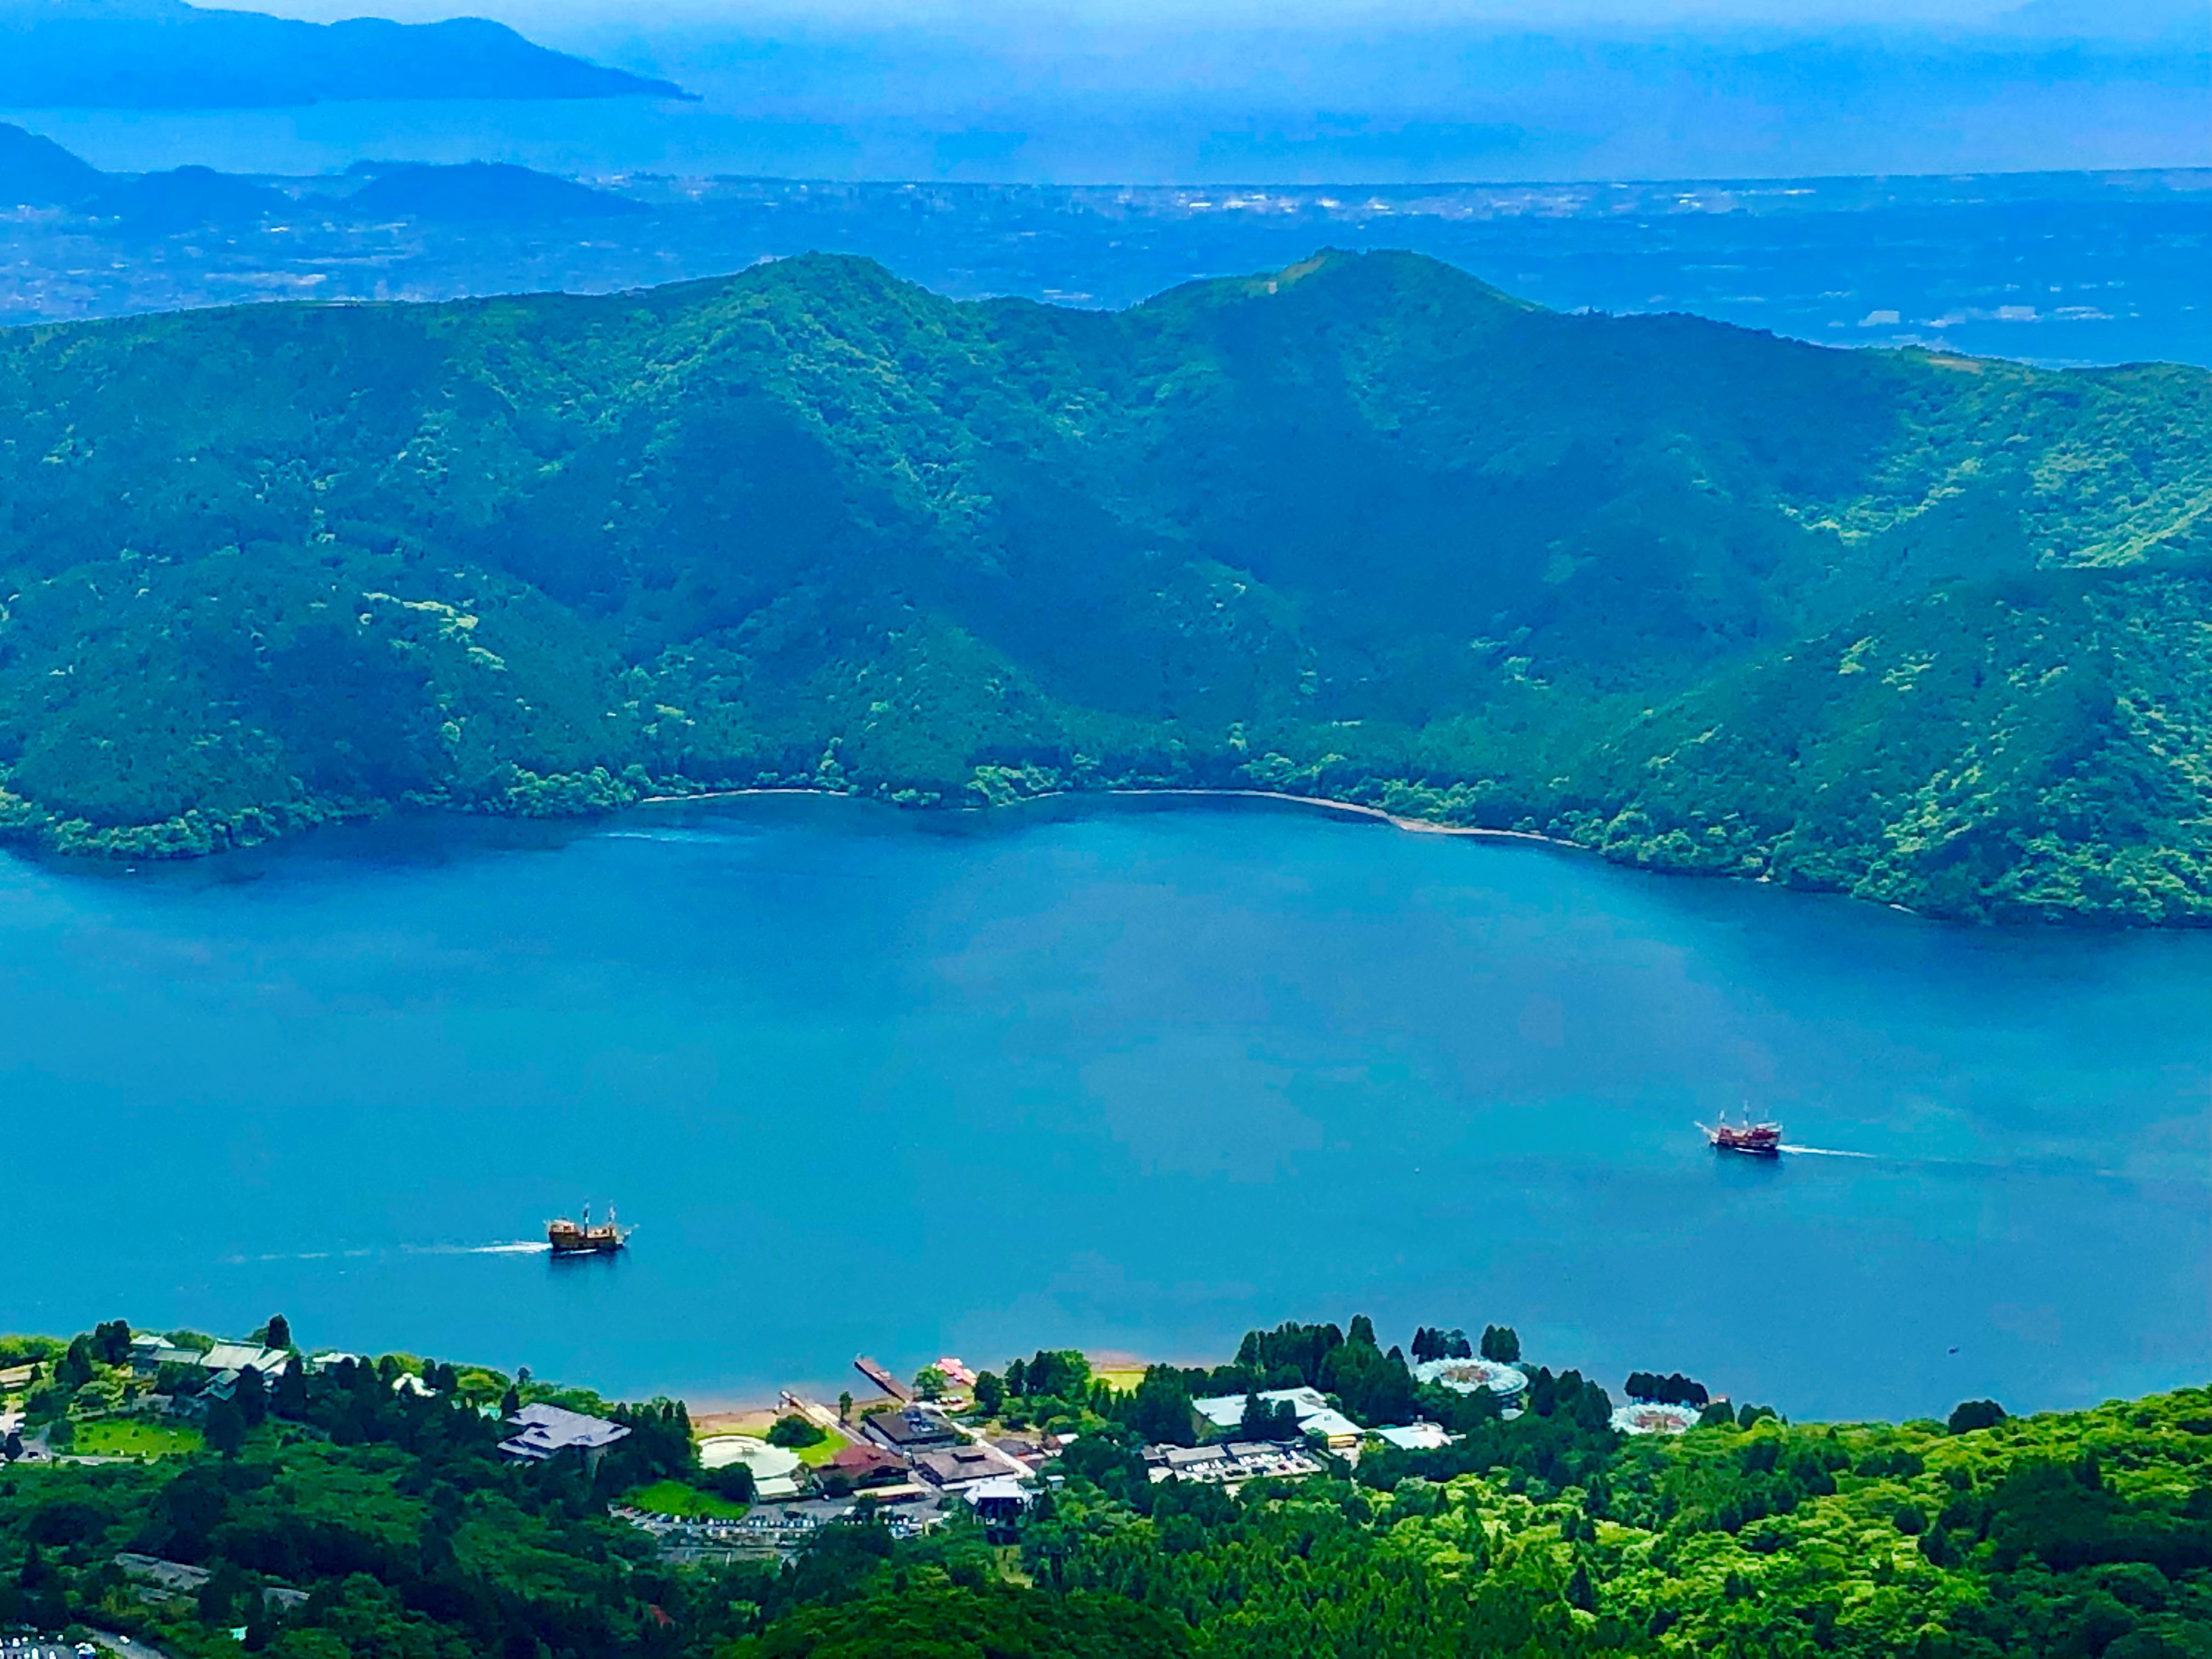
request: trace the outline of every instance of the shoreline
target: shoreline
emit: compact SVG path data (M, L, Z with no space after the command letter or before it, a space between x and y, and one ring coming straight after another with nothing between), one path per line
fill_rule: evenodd
M1411 834L1520 842L1597 856L1596 850L1578 842L1536 832L1451 824L1395 814L1373 805L1273 790L1207 787L1151 787L1086 790L1062 789L1025 797L999 805L892 810L944 811L981 817L1037 802L1103 799L1161 799L1262 800L1354 816ZM847 799L890 805L871 795L814 787L776 786L641 796L632 806L672 805L744 798L787 796Z

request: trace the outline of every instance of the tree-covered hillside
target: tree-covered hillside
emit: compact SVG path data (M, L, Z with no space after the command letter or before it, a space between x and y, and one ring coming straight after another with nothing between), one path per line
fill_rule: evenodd
M654 792L797 783L967 805L1049 789L1151 783L1292 788L1465 823L1547 832L1626 860L1848 890L1957 915L2174 921L2212 917L2212 375L2160 366L2065 373L1919 354L1831 352L1683 317L1564 316L1522 305L1446 266L1409 256L1326 254L1269 278L1194 284L1119 315L944 301L859 260L808 257L714 282L605 297L538 296L427 307L259 307L0 335L0 807L19 838L134 857L204 851L398 802L528 813L592 811Z
M637 1484L711 1492L727 1475L701 1469L686 1411L671 1401L611 1408L588 1394L397 1354L317 1368L291 1358L149 1453L84 1457L95 1432L161 1422L126 1360L131 1326L114 1321L70 1342L0 1338L0 1358L43 1362L27 1402L34 1437L81 1450L56 1460L0 1450L0 1628L131 1632L179 1659L2204 1659L2212 1654L2212 1392L2197 1387L2086 1411L2009 1419L1990 1401L1962 1403L1946 1423L1791 1425L1769 1408L1711 1401L1701 1425L1677 1438L1620 1435L1596 1381L1531 1365L1524 1409L1506 1419L1490 1395L1413 1387L1401 1355L1358 1320L1249 1333L1232 1364L1206 1371L1154 1366L1127 1392L1091 1376L1082 1354L1053 1350L1006 1365L995 1409L1067 1436L1013 1536L991 1536L956 1496L927 1532L900 1541L870 1499L790 1553L689 1565L608 1510ZM1160 1431L1192 1439L1188 1385L1249 1389L1304 1379L1379 1421L1425 1415L1459 1431L1450 1445L1409 1453L1370 1442L1354 1465L1333 1456L1310 1478L1217 1485L1152 1478L1139 1448ZM631 1432L595 1466L572 1451L537 1464L501 1458L501 1420L527 1398L617 1416Z

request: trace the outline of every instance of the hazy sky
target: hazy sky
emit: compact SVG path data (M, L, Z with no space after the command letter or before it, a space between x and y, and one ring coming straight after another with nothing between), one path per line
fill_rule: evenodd
M2212 9L2204 0L227 0L321 20L367 14L416 20L471 14L501 18L544 44L683 85L696 99L525 109L411 106L402 114L324 107L172 118L140 112L123 125L51 114L41 126L118 169L221 158L240 171L313 171L365 155L513 161L578 174L622 171L1074 183L1740 178L2197 167L2212 158Z
M1086 25L1121 23L1170 30L1304 24L1399 27L1496 21L1511 26L1758 24L1793 27L1820 23L1972 25L1986 22L2016 7L2020 0L1808 0L1795 6L1785 0L266 0L252 9L319 20L370 14L414 20L465 13L499 17L520 27L617 24L649 33L670 24L716 23L736 32L752 23L780 27L802 19L832 27L1021 20L1032 24L1057 16ZM2124 12L2125 0L2098 9Z

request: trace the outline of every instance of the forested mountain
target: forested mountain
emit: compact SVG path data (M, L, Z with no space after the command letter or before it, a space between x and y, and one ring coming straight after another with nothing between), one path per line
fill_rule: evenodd
M942 300L862 261L815 256L649 293L398 307L265 307L34 330L0 336L0 781L14 832L48 845L138 856L201 851L395 801L531 812L590 810L656 791L805 782L933 805L1133 782L1281 787L1575 840L1622 859L1843 890L1961 915L2212 916L2212 398L2205 372L2158 365L2063 373L1917 353L1836 353L1681 316L1558 315L1414 256L1323 254L1271 277L1193 284L1119 314Z

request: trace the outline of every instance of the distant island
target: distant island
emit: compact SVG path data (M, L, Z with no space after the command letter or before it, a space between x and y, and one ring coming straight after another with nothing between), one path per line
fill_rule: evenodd
M1269 276L1190 284L1119 314L944 300L860 259L814 256L645 293L398 306L273 306L14 331L0 337L0 824L23 845L125 859L192 855L399 806L550 815L600 811L649 795L805 787L933 807L1127 787L1264 789L1370 805L1409 819L1545 836L1655 868L1745 877L1971 918L2201 923L2212 915L2212 683L2203 646L2212 615L2212 374L2157 364L2067 373L1926 353L1826 350L1685 316L1559 315L1430 259L1329 252Z
M176 0L0 0L0 106L40 108L198 109L305 105L326 101L477 99L559 100L624 97L678 98L687 95L672 82L611 69L535 45L505 25L476 17L410 25L369 16L321 24L246 11L203 9Z
M179 1659L538 1654L554 1659L907 1659L915 1653L1038 1659L1306 1655L1317 1659L1826 1653L1852 1659L2084 1653L2148 1659L2200 1654L2212 1622L2212 1392L2202 1388L2022 1419L1984 1400L1908 1425L1794 1425L1771 1407L1732 1403L1680 1374L1633 1373L1620 1407L1596 1380L1523 1359L1513 1330L1424 1328L1388 1348L1370 1319L1253 1329L1219 1365L1096 1368L1082 1352L1050 1348L981 1372L944 1357L904 1383L863 1358L864 1394L707 1419L668 1399L629 1404L481 1365L302 1347L282 1316L236 1340L109 1321L73 1338L0 1337L0 1626L68 1641L140 1640Z

